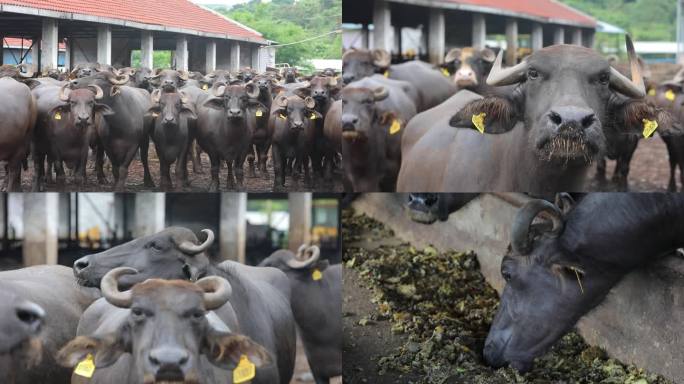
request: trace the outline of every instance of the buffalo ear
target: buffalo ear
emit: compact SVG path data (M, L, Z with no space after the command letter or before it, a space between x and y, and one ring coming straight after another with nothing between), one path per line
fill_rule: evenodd
M190 104L182 104L181 107L181 114L185 114L188 119L196 120L197 118L196 112L194 107Z
M519 119L517 110L513 103L507 99L499 96L492 96L473 101L466 105L450 119L449 125L458 128L468 128L476 130L483 129L485 134L501 134L511 131L515 126Z
M58 352L56 359L59 364L66 367L74 367L80 362L84 360L89 354L94 356L94 363L97 368L107 367L113 365L119 358L123 354L131 351L130 344L130 339L127 326L123 326L117 332L100 337L95 337L79 336L72 340Z
M205 107L214 109L218 110L222 110L224 106L223 98L221 97L211 97L206 100L205 100L203 104Z
M643 136L645 121L653 121L657 122L657 126L656 131L662 136L679 136L684 135L684 131L669 112L645 100L629 100L623 104L614 108L618 109L614 113L618 122L621 121L626 134Z
M26 79L22 81L31 89L33 89L40 85L41 85L40 81L33 79Z
M66 113L70 111L70 104L66 103L68 104L65 104L59 105L53 108L48 112L49 120L53 119L56 113Z
M242 355L245 355L256 368L272 364L273 359L270 353L263 347L246 336L225 332L218 331L212 328L207 333L204 344L203 353L213 365L224 369L233 370L239 362Z
M94 107L94 111L102 115L103 116L114 115L115 113L108 105L100 103L96 103Z
M311 96L312 90L310 87L301 87L303 88L298 88L293 91L293 93L303 99L307 99L306 98Z

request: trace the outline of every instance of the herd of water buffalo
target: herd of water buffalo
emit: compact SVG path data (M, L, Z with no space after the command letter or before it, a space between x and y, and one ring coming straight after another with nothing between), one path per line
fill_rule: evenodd
M153 235L142 237L100 253L88 255L76 261L72 270L62 266L38 266L0 273L0 380L4 383L79 383L87 377L90 383L239 383L288 384L293 376L298 332L316 383L328 383L330 378L341 375L342 356L341 297L341 265L328 265L317 246L302 246L296 254L287 250L278 250L254 267L230 261L212 263L206 252L214 240L214 233L205 229L206 239L201 243L191 230L173 226Z
M207 74L168 69L120 68L92 63L77 64L69 74L52 71L36 78L26 65L0 67L0 97L3 101L0 111L0 162L6 162L7 191L20 191L22 165L27 168L29 153L33 163L33 191L42 191L52 179L54 169L58 186L65 185L64 164L73 169L76 183L80 186L86 181L86 167L91 149L95 156L95 168L99 185L107 182L102 164L109 158L117 192L124 189L130 164L139 152L144 171L144 186L155 187L148 165L149 140L153 141L160 164L161 190L173 189L170 168L175 163L175 185L189 185L187 162L192 160L193 172L202 173L200 151L206 152L211 162L210 192L220 190L219 172L224 161L228 169L225 184L228 189L242 188L244 179L244 162L248 161L248 177L256 177L257 167L262 177L268 177L267 162L270 153L274 170L273 189L285 188L286 175L291 175L297 187L302 174L307 185L331 181L339 162L338 145L333 145L334 137L324 131L325 121L339 90L335 70L325 70L308 77L301 76L292 67L282 71L268 68L263 74L246 67L237 72L217 70Z
M619 190L626 190L630 161L640 139L658 133L667 144L670 159L671 173L668 190L676 191L675 169L684 166L684 133L682 108L684 76L681 72L672 80L657 84L650 82L648 69L636 54L631 39L626 37L628 65L608 60L592 49L571 45L557 45L544 48L526 57L518 64L509 68L502 67L503 50L496 55L491 49L454 49L448 52L441 67L414 60L393 66L389 54L382 50L351 49L343 54L342 125L342 150L345 190L355 191L452 192L515 191L537 193L551 193L559 191L587 191L587 175L593 165L597 163L597 179L605 178L605 157L618 161L613 179Z

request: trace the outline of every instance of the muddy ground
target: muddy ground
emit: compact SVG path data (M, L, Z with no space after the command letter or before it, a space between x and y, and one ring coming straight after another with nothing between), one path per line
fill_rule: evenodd
M402 383L431 384L451 383L484 384L530 383L539 384L673 384L667 379L611 358L600 348L587 345L576 332L571 332L558 341L550 351L536 360L534 369L523 375L510 368L492 369L483 364L482 351L485 339L498 305L498 296L479 271L477 259L472 252L449 251L440 252L431 247L417 249L397 236L387 227L376 221L347 209L343 213L344 258L345 265L343 313L344 317L344 383Z
M149 155L149 166L156 188L150 188L143 185L143 168L139 156L135 157L130 166L126 186L126 192L160 191L159 186L160 179L159 162L154 148L154 144L150 142ZM109 182L106 186L98 184L94 168L94 159L92 155L88 162L87 177L87 184L83 187L78 187L70 175L72 171L66 170L67 180L63 190L58 189L57 185L53 183L47 186L47 191L82 192L108 192L113 191L113 177L111 171L111 164L106 161L104 170ZM261 192L273 192L273 164L270 156L267 165L267 173L263 174L256 170L256 177L248 177L248 163L245 161L245 179L243 189L228 189L226 184L227 170L224 164L221 169L219 178L222 191ZM187 187L175 184L175 167L171 167L171 177L175 187L174 192L206 192L211 181L209 156L205 153L201 154L203 172L199 174L194 174L190 161L188 165L188 173L191 185ZM291 176L287 176L285 189L279 192L313 191L324 192L341 192L343 188L339 172L334 177L332 183L318 182L315 188L301 180L295 181ZM33 172L33 166L31 161L28 171L22 172L22 188L25 193L31 191ZM4 166L0 166L0 190L3 190L6 176Z

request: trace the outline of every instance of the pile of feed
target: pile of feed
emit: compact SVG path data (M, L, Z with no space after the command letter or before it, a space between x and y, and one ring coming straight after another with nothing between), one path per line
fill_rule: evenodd
M399 245L381 245L370 250L354 243L375 241L394 237L394 233L382 224L364 215L358 215L349 208L342 214L344 243L343 259L346 267L355 270L374 292L371 301L377 305L379 315L366 316L359 321L360 325L372 326L375 321L390 320L393 332L407 334L407 342L402 346L377 359L379 373L390 371L419 374L423 378L417 383L471 383L475 384L540 383L671 384L669 380L607 357L605 351L586 344L576 332L567 333L548 353L536 360L533 371L522 374L511 368L491 369L482 360L483 345L499 302L496 291L483 279L475 253L454 251L440 252L430 246L420 250L407 243L398 241Z

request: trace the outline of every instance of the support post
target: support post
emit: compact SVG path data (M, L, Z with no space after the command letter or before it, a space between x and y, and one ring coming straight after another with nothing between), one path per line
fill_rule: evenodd
M206 64L205 73L210 73L216 69L216 42L213 40L208 40L206 43L206 58L205 62Z
M220 223L220 253L223 260L233 260L244 264L246 259L246 223L247 197L246 193L221 193Z
M533 23L532 29L531 42L531 48L535 51L539 50L543 48L543 28L541 24L539 23Z
M55 19L44 18L42 25L42 36L41 41L35 41L36 46L40 45L42 50L39 64L37 55L32 57L34 68L39 68L43 73L50 69L56 69L58 61L58 21ZM36 53L38 49L36 49L31 53Z
M428 43L429 59L432 64L439 64L443 61L445 54L445 15L443 9L431 8L430 11Z
M305 193L290 193L288 197L289 203L289 213L290 217L289 230L289 249L295 252L301 244L308 244L310 240L312 221L312 195L309 191Z
M587 33L585 43L586 43L586 47L594 49L595 39L595 30L588 30Z
M58 260L59 193L25 193L23 196L23 214L24 230L23 253L24 266L44 264L57 264Z
M179 35L176 40L175 58L175 62L176 70L180 70L187 71L188 69L188 43L186 35Z
M230 50L230 70L235 71L239 70L240 66L240 46L238 41L235 41L231 43Z
M506 58L506 65L513 66L517 64L518 33L518 27L517 20L513 18L506 19L506 39L507 43Z
M97 31L97 62L102 64L112 65L112 57L111 53L112 49L111 44L111 25L99 25Z
M563 27L560 26L555 29L554 34L554 45L557 45L564 44L565 38L565 31Z
M375 49L383 49L391 53L392 43L390 32L391 30L391 13L388 1L384 0L376 0L374 3L373 22L374 28L373 37Z
M475 13L473 14L472 35L472 44L473 48L478 49L483 49L486 44L486 20L484 14Z
M153 67L153 61L154 41L153 35L151 31L142 31L141 36L141 67L144 67L152 69Z
M572 44L575 45L582 46L582 30L579 28L575 28L573 31L572 40Z
M135 194L135 221L133 233L135 238L153 234L162 230L165 226L165 193L158 193L144 192Z

